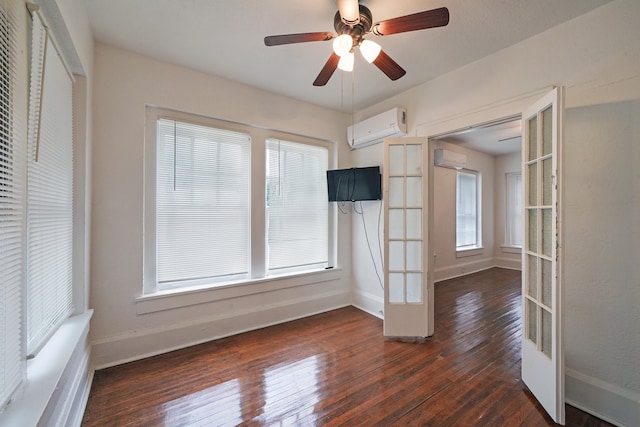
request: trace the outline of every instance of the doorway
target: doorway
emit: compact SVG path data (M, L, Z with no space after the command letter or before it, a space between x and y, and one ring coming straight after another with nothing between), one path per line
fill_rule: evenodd
M451 151L460 156L462 165L435 166L431 161L432 174L431 185L433 213L432 240L433 244L432 271L435 282L469 274L495 266L517 270L521 268L522 226L522 133L520 115L497 120L434 136L429 139L430 149L435 159L435 150ZM463 185L466 176L477 177L475 186ZM475 204L470 210L469 199Z
M562 340L562 294L561 265L562 241L561 195L562 181L561 152L564 103L563 87L551 89L536 100L528 96L495 109L517 111L509 115L492 114L486 109L421 126L416 133L428 137L430 159L435 159L435 147L439 144L449 144L453 151L461 149L453 143L444 142L445 137L453 138L470 132L477 128L514 120L521 115L523 128L521 134L522 191L524 224L521 262L524 336L522 350L522 379L554 421L564 424L564 354ZM433 160L429 164L428 190L429 206L429 241L436 228L434 210L435 181ZM427 286L433 289L433 283L438 280L435 259L439 255L432 248L428 255L429 269ZM493 246L484 242L473 249L488 259L486 268L493 266ZM487 121L474 121L471 117L506 117L511 120ZM460 169L471 167L464 162L451 162ZM483 186L484 191L495 191L489 186ZM495 175L490 166L487 176ZM463 126L469 123L483 123L479 125Z

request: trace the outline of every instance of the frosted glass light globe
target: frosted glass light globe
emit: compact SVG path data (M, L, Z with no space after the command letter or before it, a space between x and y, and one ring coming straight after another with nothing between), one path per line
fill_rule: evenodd
M381 50L381 46L374 42L369 40L363 40L360 46L360 50L362 55L368 63L372 63L376 59L379 54Z
M353 70L354 62L354 56L353 52L349 52L341 56L338 64L338 68L344 71L346 71L350 72Z
M342 56L350 52L353 46L353 40L351 36L347 34L344 34L337 37L333 40L333 50L338 56Z

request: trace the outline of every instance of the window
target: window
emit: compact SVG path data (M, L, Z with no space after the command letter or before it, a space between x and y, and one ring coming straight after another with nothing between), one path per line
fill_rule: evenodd
M506 173L506 238L505 245L511 247L522 247L523 241L523 209L522 186L522 176L521 172Z
M38 14L34 14L32 28L31 69L31 83L30 87L27 168L28 183L27 192L27 327L27 351L33 355L57 328L73 312L72 260L73 195L72 80L55 46L50 42L47 32Z
M0 82L0 278L0 323L3 334L0 344L0 411L26 378L28 355L34 356L72 312L72 192L73 188L72 123L72 80L39 15L34 13L26 29L24 3L0 0L0 68L2 75ZM45 365L52 361L35 359Z
M147 130L151 143L146 145L145 228L145 266L144 293L148 295L156 292L252 281L273 275L324 269L329 261L329 212L326 184L326 176L331 148L329 143L265 130L237 124L149 107L147 111Z
M456 250L463 250L481 247L480 220L479 173L471 171L456 171Z
M40 111L29 116L38 118L34 126L35 130L30 136L28 158L28 199L27 226L28 285L27 289L28 319L28 347L30 352L35 351L61 322L72 312L72 190L73 186L72 135L72 82L55 48L42 48L47 58L37 58L39 52L35 48L32 52L34 71L31 75L43 79L40 87L32 85L32 107L38 108L36 102L40 99ZM36 70L41 61L46 64L44 76ZM44 35L44 43L48 43L46 31L40 30ZM34 18L34 32L38 25L38 20Z
M0 278L0 324L3 330L3 337L0 341L0 411L23 380L24 360L22 349L22 321L24 270L24 238L25 234L24 215L24 200L26 177L24 167L26 139L22 131L24 123L20 109L14 107L21 97L20 91L16 95L18 57L17 28L18 23L15 9L19 2L0 1L0 70L2 74L0 81Z
M247 134L162 118L157 121L156 219L157 244L157 281L159 290L206 281L221 281L236 278L246 278L249 271L249 197L250 139Z
M272 139L267 141L266 172L267 246L267 268L269 273L292 270L324 267L328 260L328 239L327 190L326 171L328 167L328 150L324 147Z

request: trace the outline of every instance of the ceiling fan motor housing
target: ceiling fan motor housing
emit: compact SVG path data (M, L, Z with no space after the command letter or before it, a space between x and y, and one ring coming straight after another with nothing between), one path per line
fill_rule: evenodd
M350 35L353 39L353 46L359 46L365 36L371 29L373 23L371 11L365 6L359 5L360 18L358 23L354 25L349 25L342 20L339 10L334 17L334 28L339 35L344 34Z

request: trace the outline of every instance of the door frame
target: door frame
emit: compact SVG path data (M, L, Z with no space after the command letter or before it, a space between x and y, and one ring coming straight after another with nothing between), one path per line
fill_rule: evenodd
M416 126L416 137L426 137L428 141L429 159L434 159L435 142L434 138L471 129L477 127L500 123L508 119L521 119L522 113L543 96L554 88L552 87L545 87L540 89L469 110L441 118L441 119L422 124ZM434 168L433 161L430 160L428 168L428 196L427 205L429 246L427 255L428 261L428 281L427 285L429 289L434 289L434 278L435 250L432 238L434 227ZM430 313L429 324L434 325L434 309ZM437 333L437 330L431 332Z

